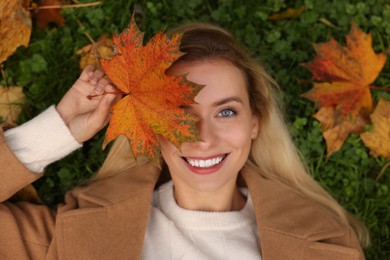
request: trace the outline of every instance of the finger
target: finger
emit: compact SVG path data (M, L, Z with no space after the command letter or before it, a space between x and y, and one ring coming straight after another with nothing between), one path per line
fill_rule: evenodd
M101 129L108 123L110 116L111 109L113 102L115 99L115 95L111 94L106 94L100 101L96 109L92 113L90 117L90 121L89 123L91 127L97 131Z
M99 81L95 87L93 91L95 95L96 94L99 95L104 93L105 89L104 91L104 86L106 85L108 81L103 79L99 80Z
M109 77L105 76L103 77L98 81L97 86L98 86L104 90L106 85L110 84L112 82L107 78Z
M85 67L81 74L79 78L84 81L89 81L90 77L92 76L94 71L95 71L95 67L93 65L89 65Z
M104 87L104 91L110 93L110 92L114 92L116 89L110 84L106 84Z
M111 91L107 91L105 87L111 82L107 76L102 77L98 82L97 85L94 89L93 92L98 95L102 94L106 91L107 92L113 92Z
M123 96L122 92L117 88L109 84L107 86L106 84L104 91L107 93L116 93L112 95L114 95L114 97L112 101L112 105L113 105L120 100Z
M91 77L89 82L94 85L96 85L99 81L105 74L103 70L98 69L97 70L96 69Z
M109 83L110 84L105 85L104 87L104 91L107 93L123 93L122 91L112 84L111 80ZM117 94L117 96L122 96L118 94Z
M103 88L99 85L98 85L94 88L93 93L96 95L100 95L104 93L104 88Z

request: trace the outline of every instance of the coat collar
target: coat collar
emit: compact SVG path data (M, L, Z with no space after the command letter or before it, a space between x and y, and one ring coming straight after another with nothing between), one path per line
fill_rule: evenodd
M60 259L129 259L140 259L148 217L151 207L151 203L154 186L161 171L152 163L147 163L116 174L112 176L94 180L88 185L75 189L66 195L67 205L60 209L55 232L57 237L58 253ZM75 211L69 210L73 208L80 208Z
M353 233L352 229L340 221L326 209L279 181L268 179L259 172L258 168L249 163L242 169L241 174L247 185L253 201L260 238L260 248L263 259L361 259L363 253L357 240ZM344 245L348 244L352 248L337 245L337 244Z
M108 178L99 179L87 186L78 188L67 195L68 204L60 209L55 232L58 246L57 251L61 259L140 259L143 246L144 236L151 207L152 195L154 187L160 174L160 170L150 162ZM308 243L345 235L345 229L324 210L278 182L267 179L261 175L255 167L247 165L242 169L241 174L246 183L254 205L261 243L260 247L263 259L307 259L318 254L318 249L310 249ZM76 211L68 210L73 208L81 208ZM312 255L309 250L314 250ZM311 259L321 259L316 257Z

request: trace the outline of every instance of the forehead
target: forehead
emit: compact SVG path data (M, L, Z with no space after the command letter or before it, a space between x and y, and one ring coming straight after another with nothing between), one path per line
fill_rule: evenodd
M173 75L186 75L187 79L198 84L205 86L194 99L198 103L203 103L209 101L214 101L219 98L219 99L236 96L244 101L248 99L248 96L246 88L246 80L242 71L227 61L223 60L205 60L201 61L181 62L170 68L168 74Z

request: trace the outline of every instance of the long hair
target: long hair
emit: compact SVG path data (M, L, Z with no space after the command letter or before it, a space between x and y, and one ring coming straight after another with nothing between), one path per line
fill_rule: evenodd
M244 74L252 112L258 117L260 124L260 129L257 137L252 143L250 154L248 159L251 164L258 168L259 172L266 177L287 185L297 192L318 203L354 229L362 245L367 246L369 242L369 237L367 229L362 223L349 213L327 192L310 176L292 140L281 112L281 103L276 97L277 84L259 63L248 54L232 36L229 32L214 25L197 23L192 23L175 28L168 34L183 33L180 49L184 54L174 64L181 62L215 59L225 60L241 70ZM145 162L145 158L134 160L131 155L129 145L126 139L122 137L116 140L97 176L113 174L117 171L130 167L136 164Z

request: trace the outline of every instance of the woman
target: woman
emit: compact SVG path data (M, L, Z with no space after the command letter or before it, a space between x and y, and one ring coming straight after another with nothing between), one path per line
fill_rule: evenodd
M1 228L0 239L0 252L8 258L20 254L19 258L54 259L58 258L71 259L252 259L364 259L358 238L365 245L368 236L363 225L350 215L306 173L288 133L273 94L273 81L260 66L243 51L228 33L216 26L193 24L175 29L184 33L180 48L185 54L171 66L167 73L171 75L186 75L189 80L205 86L195 98L196 104L183 108L201 117L198 126L203 141L183 144L179 151L163 137L159 138L162 150L163 164L161 169L146 159L132 159L127 140L118 138L94 180L69 192L66 197L66 203L53 212L44 207L24 203L14 204L4 202L0 209ZM75 84L57 106L58 113L68 127L72 136L79 142L87 140L107 122L110 106L115 100L114 95L107 95L91 104L86 104L86 95L111 89L100 72L89 69L81 75L82 84ZM4 143L0 148L6 159L12 161L2 171L1 196L2 200L40 175L29 172L15 159ZM12 140L21 140L16 129L6 136L6 141L19 159L32 171L41 172L45 165L60 157L47 159L36 168L30 167L32 163L20 158ZM79 146L72 143L66 152Z

